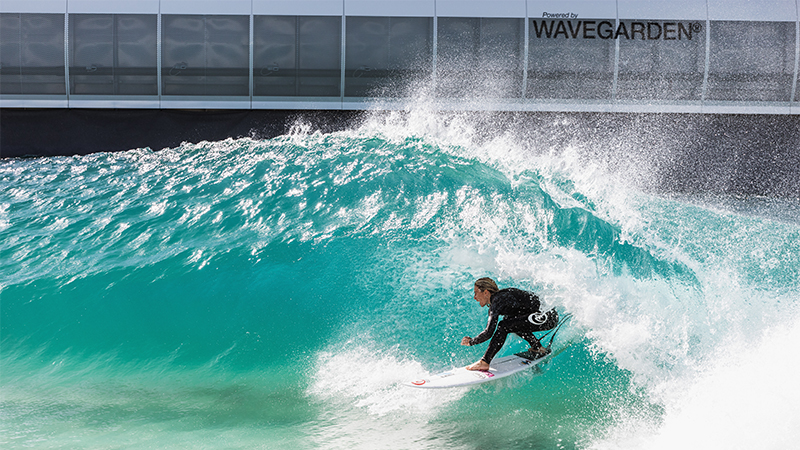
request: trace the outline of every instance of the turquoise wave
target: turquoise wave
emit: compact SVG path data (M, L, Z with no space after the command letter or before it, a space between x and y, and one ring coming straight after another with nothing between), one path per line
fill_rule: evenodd
M797 221L779 221L637 192L588 176L563 156L517 153L512 165L471 146L366 128L331 134L297 132L271 140L242 139L189 144L156 152L145 149L81 157L7 160L0 162L0 277L3 385L3 446L20 447L48 438L55 446L102 447L117 441L130 448L150 446L272 448L442 448L584 448L599 444L634 417L655 426L670 415L672 398L663 394L674 380L692 380L723 344L765 331L796 308L800 267ZM397 384L425 372L472 362L484 350L459 347L460 337L481 331L486 315L471 299L472 280L488 274L504 285L536 290L548 306L575 315L555 343L560 355L543 368L486 388L435 394L409 392ZM523 348L519 339L506 345L505 354Z

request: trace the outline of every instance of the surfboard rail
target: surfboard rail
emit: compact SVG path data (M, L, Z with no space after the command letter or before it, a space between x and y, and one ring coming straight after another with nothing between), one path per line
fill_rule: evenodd
M462 367L455 368L415 380L402 383L406 386L423 389L440 389L469 386L488 382L504 378L537 365L551 354L549 350L543 355L527 351L494 359L491 364L489 370L481 371L472 371Z

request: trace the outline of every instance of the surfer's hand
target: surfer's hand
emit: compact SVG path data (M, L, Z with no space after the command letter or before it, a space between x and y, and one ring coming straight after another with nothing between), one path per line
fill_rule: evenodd
M470 346L471 337L467 336L463 338L462 337L461 345L464 346Z

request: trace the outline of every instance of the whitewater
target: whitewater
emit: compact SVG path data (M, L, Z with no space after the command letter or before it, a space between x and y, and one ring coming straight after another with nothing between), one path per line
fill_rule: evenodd
M372 115L342 131L323 133L300 121L287 134L270 139L248 138L189 143L174 148L0 161L0 444L1 448L528 449L787 449L800 440L800 387L795 380L800 360L794 356L800 335L800 199L660 192L646 188L652 149L642 149L639 161L591 157L592 141L553 147L494 130L490 121L475 125L467 116L420 111ZM400 383L478 360L486 346L460 347L461 337L482 331L487 313L472 300L472 282L483 275L495 278L500 286L533 290L545 306L573 316L553 342L558 355L541 367L478 388L420 392ZM526 349L523 340L511 338L499 356ZM570 128L568 116L551 128Z

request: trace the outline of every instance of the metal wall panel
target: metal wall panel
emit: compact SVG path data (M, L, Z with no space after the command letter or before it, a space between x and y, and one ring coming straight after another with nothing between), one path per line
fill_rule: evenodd
M640 19L672 21L705 21L707 17L707 0L701 0L617 0L617 5L618 15L620 19Z
M300 16L304 15L323 16L331 15L342 16L344 12L344 4L342 0L253 0L252 6L254 15L283 15Z
M162 95L177 96L249 96L249 16L163 15L162 20Z
M621 24L627 24L629 31L638 22L643 32L630 39L620 36L619 47L617 98L639 100L664 100L701 101L705 67L705 56L706 44L705 21L686 21L622 20Z
M157 15L70 14L69 60L70 64L70 95L147 95L152 96L157 95L157 46L156 37Z
M560 0L556 1L550 0L527 0L527 7L528 17L533 18L564 18L562 17L554 17L554 15L565 14L574 14L576 19L595 18L617 18L617 0Z
M69 58L70 94L102 94L111 95L115 93L113 72L114 66L114 22L112 14L70 14L69 19L69 43L70 53Z
M593 18L581 20L551 19L530 19L529 30L529 44L527 88L526 97L536 99L567 99L586 100L611 99L613 90L615 61L615 38L599 38L614 29L614 18ZM593 38L585 38L585 36L596 36Z
M344 0L344 15L349 16L410 17L433 17L435 14L435 0Z
M68 12L71 14L158 14L161 2L160 0L134 0L120 1L98 0L69 0L68 5Z
M797 0L771 0L767 1L745 0L707 0L709 20L716 21L731 21L735 20L748 21L796 21L798 16L797 5Z
M160 0L160 10L162 14L203 15L241 15L250 14L253 6L251 0L226 0L222 1L218 0Z
M437 68L436 88L438 96L460 98L478 95L493 98L521 98L524 60L524 19L504 18L462 18L440 17L438 21Z
M115 15L116 38L115 45L116 50L115 73L116 94L125 95L157 95L158 91L157 75L158 71L157 42L157 15Z
M39 95L65 95L66 91L64 50L65 42L65 23L63 14L26 14L4 13L0 15L0 94Z
M346 17L345 97L400 97L409 95L408 88L413 83L430 78L432 70L433 19L421 17Z
M67 0L61 0L3 0L0 4L0 13L42 13L63 14L67 12Z
M289 96L340 97L341 59L340 55L341 41L341 18L330 16L255 16L254 21L254 96Z
M494 0L490 2L479 0L436 0L436 13L438 17L469 17L492 18L526 18L526 4L525 0Z
M69 107L114 107L134 104L167 107L288 107L294 104L366 108L364 97L402 98L412 94L409 87L433 88L437 96L452 99L446 107L557 110L800 113L800 93L797 84L800 54L799 0L752 1L746 0L398 0L138 0L126 3L112 0L5 0L0 3L0 107L52 107L68 101Z
M792 22L712 21L710 27L710 59L706 99L710 100L790 102L795 67L796 25Z

